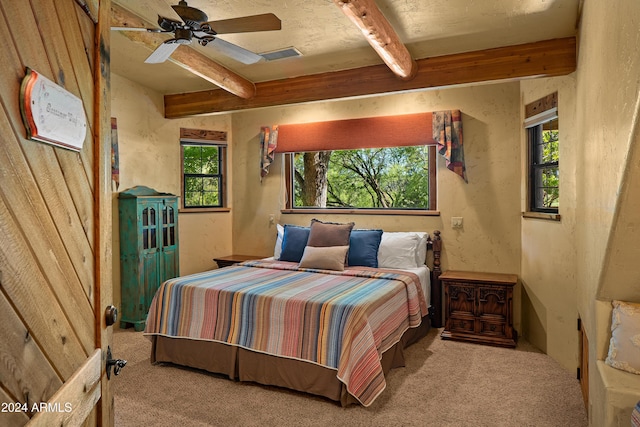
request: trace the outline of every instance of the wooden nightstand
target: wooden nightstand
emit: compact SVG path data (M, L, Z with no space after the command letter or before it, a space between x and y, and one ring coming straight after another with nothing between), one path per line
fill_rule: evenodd
M439 276L445 291L445 328L441 335L442 339L452 339L508 347L516 347L517 333L513 328L513 289L518 280L517 275L511 274L486 273L459 271L448 271Z
M233 255L215 258L213 260L215 261L219 268L227 267L241 262L255 260L264 258L263 256L251 255L238 255Z

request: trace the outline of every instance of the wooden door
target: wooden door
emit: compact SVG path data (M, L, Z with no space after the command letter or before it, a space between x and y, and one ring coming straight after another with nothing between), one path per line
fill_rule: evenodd
M111 340L111 328L107 326L104 313L112 298L111 269L111 217L109 51L110 0L87 0L26 1L0 0L0 36L4 42L0 54L0 208L0 382L0 425L113 425L113 403L105 373L106 349ZM83 147L78 153L28 139L20 110L20 85L28 66L81 99L88 128Z

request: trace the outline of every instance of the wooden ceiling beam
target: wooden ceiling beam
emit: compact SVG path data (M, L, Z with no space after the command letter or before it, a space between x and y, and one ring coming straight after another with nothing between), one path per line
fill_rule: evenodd
M256 88L254 83L231 71L188 46L180 46L171 56L168 60L210 82L233 95L245 99L249 99L255 96ZM112 15L111 26L119 28L148 28L149 24L134 14L112 2ZM120 31L124 36L148 48L153 52L162 41L157 34L141 31Z
M403 81L392 76L385 65L380 65L272 81L256 83L257 95L251 99L241 99L221 90L212 90L183 94L165 95L165 117L173 118L291 104L361 96L476 83L518 79L530 77L546 77L566 75L576 70L576 37L569 37L518 45L435 57L418 60L419 69L415 78L409 81Z
M403 80L409 80L415 77L419 66L410 54L391 25L380 10L374 0L332 0L342 11L361 31L369 43L392 71L396 75Z

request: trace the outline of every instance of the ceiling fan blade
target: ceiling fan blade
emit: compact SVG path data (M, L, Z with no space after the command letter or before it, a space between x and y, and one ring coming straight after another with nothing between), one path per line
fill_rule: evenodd
M131 31L142 32L155 33L159 33L170 32L161 29L147 28L142 28L122 27L110 27L111 31Z
M211 46L227 56L244 64L252 64L260 61L264 59L263 57L255 53L236 45L218 38L214 38L214 39L206 42L205 46Z
M156 33L167 32L173 32L178 28L182 27L182 23L178 21L158 15L158 24L160 28L129 27L128 26L118 27L111 27L111 31L140 31Z
M169 40L168 42L165 42L158 46L152 53L144 62L147 63L161 63L167 60L170 56L181 44L173 42L173 40Z
M218 34L223 34L249 32L280 30L281 28L281 22L279 18L272 13L262 14L229 19L212 21L202 24L210 26L213 31Z
M146 28L142 28L122 27L111 27L110 29L113 31L139 31L150 32L152 31Z

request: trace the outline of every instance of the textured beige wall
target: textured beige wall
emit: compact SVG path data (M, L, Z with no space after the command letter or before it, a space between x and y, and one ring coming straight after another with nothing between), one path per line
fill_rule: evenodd
M610 298L628 298L638 293L640 266L636 259L618 268L626 270L623 276L607 267L618 255L630 251L637 254L637 240L630 245L621 235L637 227L638 187L621 185L630 177L628 170L637 168L638 154L630 153L630 145L638 143L633 124L638 112L638 94L640 87L640 57L637 53L637 47L640 43L640 3L633 0L618 1L614 3L586 0L581 23L577 78L576 114L578 134L576 231L578 310L585 323L590 345L590 424L596 426L613 425L613 420L605 418L606 391L597 377L595 359L602 359L607 352L610 323Z
M632 140L632 122L637 113L640 67L640 57L636 54L640 36L637 24L640 20L640 3L628 0L617 3L615 8L598 1L585 1L582 24L577 79L577 118L580 144L578 151L578 161L581 165L577 172L577 223L578 279L581 284L579 306L581 314L589 320L588 326L595 326L591 317L600 286L607 286L611 297L615 297L617 284L603 284L601 279L609 235L612 230L616 207Z
M576 222L576 168L578 140L575 116L576 88L575 73L565 77L521 81L522 118L524 122L524 106L538 99L557 91L558 99L560 141L560 208L561 222L528 218L522 218L522 263L521 278L523 287L522 300L522 332L530 342L546 352L571 372L578 366L579 346L576 330L577 309L576 254L574 234ZM525 212L527 191L526 178L527 151L528 147L525 129L521 125L522 157L522 193L521 209Z
M121 76L112 74L111 79L112 103L112 116L117 118L120 161L120 192L136 185L148 186L162 192L180 195L180 158L179 131L180 127L228 131L231 139L231 120L229 116L217 116L170 120L164 118L162 95L141 86ZM182 275L214 268L213 257L229 254L232 248L231 233L231 213L179 213L180 269ZM119 240L118 233L119 227L117 205L117 194L114 194L113 236L114 300L119 307L120 299Z
M269 223L269 215L274 214L279 223L309 224L311 218L316 217L340 221L354 221L357 227L378 227L389 231L441 229L444 242L443 269L458 269L512 273L520 274L520 99L518 82L470 87L428 91L285 107L277 107L238 113L233 115L234 185L233 203L242 209L234 209L233 237L234 249L238 252L272 255L275 238L275 226ZM259 126L277 124L296 123L423 112L457 108L462 111L465 152L469 183L465 184L463 180L445 168L443 159L438 160L438 206L441 216L432 217L362 215L352 216L339 215L281 214L283 186L282 155L277 155L270 174L260 184L259 173ZM451 216L464 217L464 227L460 230L450 229ZM519 327L519 301L516 301L516 327Z

